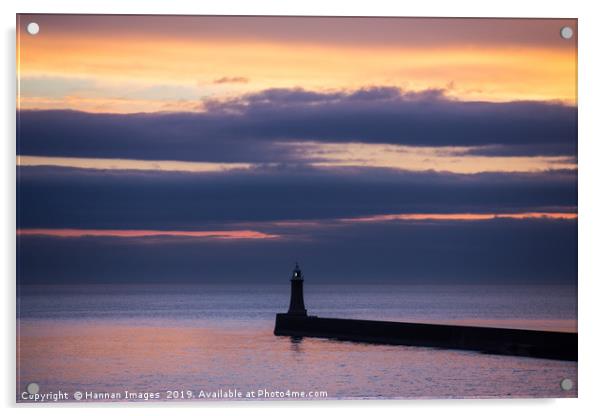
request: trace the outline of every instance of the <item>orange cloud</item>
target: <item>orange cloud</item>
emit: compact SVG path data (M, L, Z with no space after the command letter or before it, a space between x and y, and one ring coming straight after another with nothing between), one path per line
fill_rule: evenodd
M56 157L26 156L19 155L17 158L17 166L48 166L67 167L85 169L114 170L142 170L165 171L192 172L220 172L245 169L250 169L255 165L247 163L225 163L193 162L162 160L140 160L132 159L88 158Z
M186 231L144 230L111 230L89 229L18 229L16 235L29 236L33 235L38 236L69 237L118 237L129 238L152 237L166 236L173 237L206 238L229 239L262 239L277 238L279 235L270 234L249 230L202 231Z
M401 220L410 221L478 221L498 219L543 219L566 220L573 220L577 219L577 213L553 212L524 212L522 213L437 213L433 214L427 213L393 214L381 215L344 219L343 222L376 222Z
M375 167L405 170L433 170L467 174L485 172L532 172L556 169L576 169L577 165L573 159L562 156L481 156L467 154L469 147L420 147L386 144L358 143L330 143L310 142L296 143L284 143L282 146L292 148L302 158L312 161L312 165L326 167Z

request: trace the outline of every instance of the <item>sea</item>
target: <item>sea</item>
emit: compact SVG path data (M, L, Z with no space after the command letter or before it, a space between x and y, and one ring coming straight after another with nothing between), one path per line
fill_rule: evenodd
M233 400L294 400L578 397L577 362L484 354L471 351L373 344L304 337L298 338L273 335L275 314L287 311L289 299L289 285L76 285L20 286L17 299L17 401L26 403L65 401L98 402L150 401L181 402ZM474 285L305 285L305 303L309 314L326 317L455 324L577 332L577 291L575 286L529 285L482 286Z

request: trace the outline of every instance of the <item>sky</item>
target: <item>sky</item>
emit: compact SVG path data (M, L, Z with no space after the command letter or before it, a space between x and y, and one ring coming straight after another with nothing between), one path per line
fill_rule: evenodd
M568 25L577 33L576 19L468 19L67 15L19 15L17 23L17 212L18 276L20 283L286 283L295 261L300 262L307 280L316 283L503 284L576 284L577 270L577 39L562 40L559 29ZM40 33L32 37L24 29L31 20L40 24Z

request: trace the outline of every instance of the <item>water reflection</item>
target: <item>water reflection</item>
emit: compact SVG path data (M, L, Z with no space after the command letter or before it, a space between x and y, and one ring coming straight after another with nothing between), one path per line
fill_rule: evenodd
M301 336L291 336L290 339L290 350L297 354L303 352L302 345L303 341L303 337Z
M327 390L329 398L390 397L576 397L578 386L566 392L560 388L560 380L567 378L577 380L577 363L519 357L496 356L469 352L347 342L309 337L280 337L273 334L275 313L286 309L289 292L288 285L242 287L190 285L185 287L172 286L24 287L19 295L17 365L18 392L24 391L30 381L40 383L40 392L88 390L111 392L124 390L153 391L226 387L251 390L267 386L280 389ZM318 315L363 319L420 321L539 329L576 330L576 294L572 288L528 287L452 287L360 286L331 287L318 285L307 290L312 300L312 311Z
M315 338L275 337L270 326L264 329L220 329L200 327L133 325L123 321L73 321L19 321L18 375L18 392L24 391L31 380L40 383L41 392L57 391L96 390L105 392L132 391L163 391L177 388L194 389L227 386L247 391L270 385L277 389L313 390L327 390L329 398L362 397L552 397L576 397L577 385L570 391L560 390L560 380L567 378L577 380L577 363L519 357L507 357L460 351L342 342Z

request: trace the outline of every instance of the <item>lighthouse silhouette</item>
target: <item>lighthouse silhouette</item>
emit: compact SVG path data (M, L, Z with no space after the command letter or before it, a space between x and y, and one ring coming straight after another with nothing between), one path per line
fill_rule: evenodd
M288 315L307 316L307 312L305 308L304 302L303 291L303 275L298 263L296 262L291 279L291 295L289 308Z

